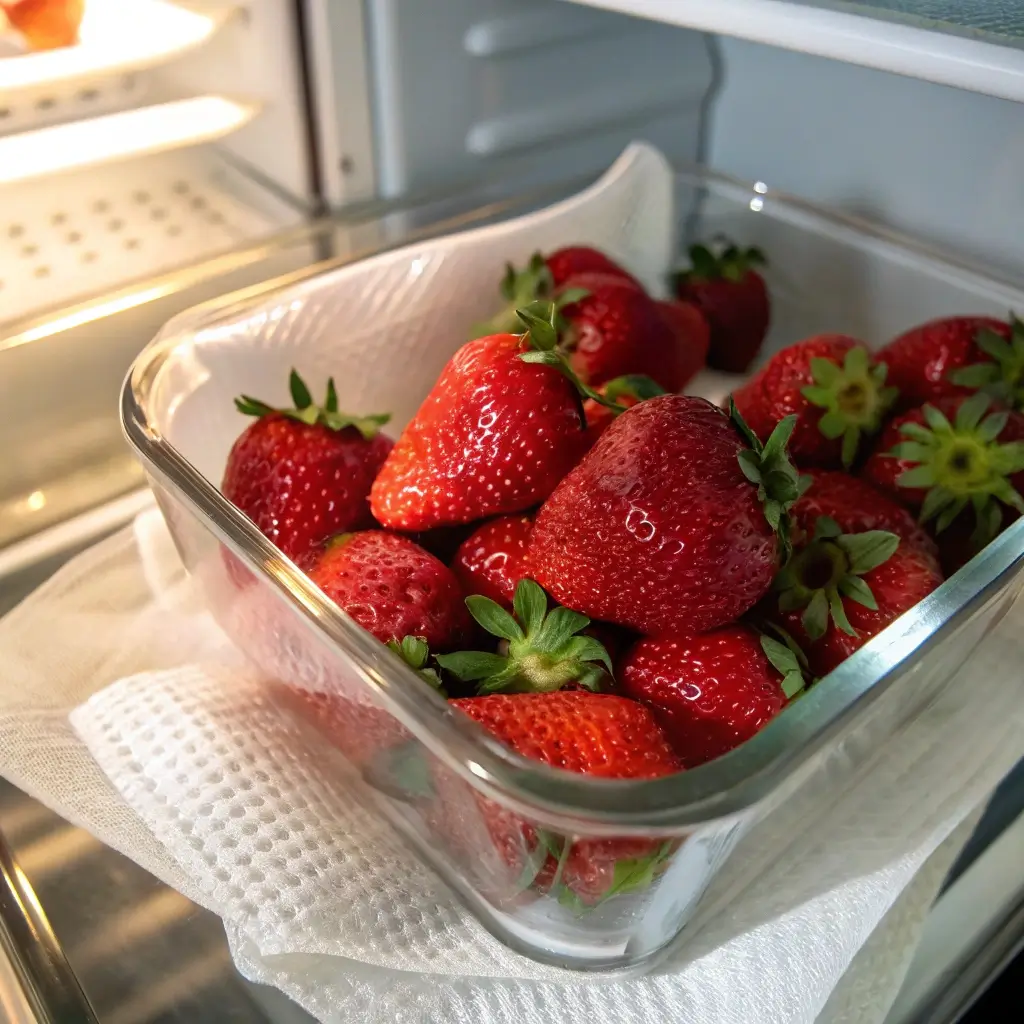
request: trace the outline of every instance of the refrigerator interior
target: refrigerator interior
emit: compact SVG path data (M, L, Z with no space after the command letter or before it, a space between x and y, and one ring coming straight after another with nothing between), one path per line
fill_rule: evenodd
M242 3L88 0L81 48L26 57L9 34L0 34L0 432L6 454L0 470L0 585L20 594L75 547L127 520L139 506L140 474L123 445L115 414L116 391L131 359L165 319L187 305L360 248L347 232L303 234L300 224L325 204L336 210L377 199L392 201L469 182L484 200L568 177L595 175L633 138L649 139L676 161L693 161L899 229L1017 280L1024 271L1024 116L1024 6L1011 0L962 5L944 0L587 0L377 0L252 0ZM1020 811L1020 783L1005 791L987 826L994 836ZM404 207L391 215L396 238L411 227ZM107 145L81 144L83 122Z

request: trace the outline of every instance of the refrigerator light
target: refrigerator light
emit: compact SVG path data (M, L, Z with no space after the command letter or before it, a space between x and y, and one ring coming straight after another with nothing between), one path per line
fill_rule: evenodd
M93 78L154 65L203 43L212 35L223 19L225 10L206 14L186 9L164 0L88 0L80 31L79 45L41 52L31 52L0 59L0 95L14 90L43 87L72 80Z
M44 175L206 142L224 136L248 122L257 109L215 96L203 96L125 111L8 136L0 138L0 185L27 180Z

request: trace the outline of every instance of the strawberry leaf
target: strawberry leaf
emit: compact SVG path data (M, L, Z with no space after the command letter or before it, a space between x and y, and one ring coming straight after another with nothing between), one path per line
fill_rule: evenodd
M899 544L899 537L891 532L876 530L853 534L841 535L835 538L835 542L846 554L849 565L849 572L859 576L868 572L887 561L896 550Z
M443 695L447 696L436 670L427 666L429 655L429 647L425 638L411 635L403 638L400 643L392 640L385 645L410 667L418 673L422 679Z
M466 603L477 622L489 632L508 641L507 655L467 652L438 656L437 663L463 681L478 682L477 693L512 692L552 692L571 684L594 690L605 689L611 678L612 662L604 646L593 637L578 635L591 623L587 617L570 609L558 606L547 611L547 596L535 581L525 579L517 584L511 614L489 599L478 595L467 597Z
M357 429L364 439L371 440L390 419L390 414L374 414L363 416L355 416L339 412L337 393L333 377L328 379L325 402L321 407L314 404L308 388L296 370L292 369L289 379L289 386L294 408L276 408L250 396L242 395L234 400L235 408L244 415L259 417L277 414L309 426L322 425L333 431L338 432L350 427Z
M665 390L656 382L648 376L640 375L626 375L613 379L604 385L604 394L607 399L614 401L621 397L629 397L642 401L665 394Z
M772 666L782 675L782 690L787 699L791 699L798 693L805 688L806 683L802 666L795 652L787 645L767 636L762 635L760 639L762 650Z

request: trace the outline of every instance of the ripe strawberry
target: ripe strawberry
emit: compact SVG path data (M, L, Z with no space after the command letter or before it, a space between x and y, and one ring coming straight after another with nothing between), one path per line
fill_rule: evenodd
M569 279L580 274L597 274L617 279L643 293L643 286L623 268L598 250L585 246L571 246L557 250L546 257L541 252L535 252L525 267L521 271L508 262L500 288L501 295L506 303L502 311L485 324L478 326L476 337L497 333L515 332L520 326L516 310L539 300L550 301Z
M596 389L599 394L623 408L629 408L641 401L666 393L663 388L650 378L640 375L627 375L610 381ZM595 442L617 416L611 408L592 399L587 399L584 403L584 412L590 435Z
M871 362L866 349L852 337L828 333L801 341L775 354L755 377L732 395L737 407L755 434L764 439L784 416L795 414L798 418L790 443L790 452L798 465L850 466L855 458L863 436L879 431L885 412L896 398L896 389L885 386L885 366Z
M466 595L479 594L507 608L511 608L516 585L523 576L522 563L532 529L532 517L521 515L502 517L488 522L478 528L459 548L451 566Z
M561 603L591 616L648 633L704 631L733 620L755 604L771 585L786 531L785 513L797 497L797 477L784 448L793 419L786 420L763 447L751 434L746 441L726 415L703 399L669 394L644 401L620 415L580 464L562 481L537 514L526 561L527 572Z
M577 691L534 694L498 695L454 700L450 702L521 756L564 770L610 779L651 779L681 771L682 765L649 711L638 703L618 696ZM591 906L617 895L639 893L649 888L667 865L676 843L652 838L573 839L543 830L512 812L463 788L446 794L449 803L474 798L491 842L518 887L549 893L576 910ZM466 820L465 808L454 807L448 820Z
M703 361L701 328L675 311L667 313L662 306L621 278L591 273L571 277L556 297L559 306L561 346L569 353L570 364L582 381L594 386L627 374L642 374L652 378L667 391L677 391L693 376L694 368Z
M479 694L501 692L552 692L567 686L595 690L608 686L612 669L611 659L602 644L590 636L577 635L591 624L587 617L562 606L547 610L547 595L533 580L523 579L516 585L512 613L487 597L474 594L465 600L473 617L484 630L506 642L507 654L468 651L436 656L438 664L462 682L476 682Z
M743 250L731 244L717 257L704 245L694 245L689 251L692 267L675 276L675 290L679 298L695 304L705 316L710 329L710 345L707 362L714 368L731 372L745 372L756 357L767 333L770 319L770 302L767 287L761 274L754 268L765 264L764 254L755 247Z
M977 553L1024 509L1024 414L1005 410L990 411L991 399L981 392L966 398L948 398L909 411L891 421L863 469L865 478L919 512L923 522L931 522L943 550L943 533L956 522L958 530L949 538L957 553L943 557L948 566L962 561L964 553L962 534L969 523L972 530L968 552Z
M805 683L796 654L781 642L758 634L747 626L736 623L694 636L669 634L640 640L627 655L619 672L622 694L649 706L686 768L692 768L723 755L751 737L780 712L787 701L801 691Z
M553 288L558 289L564 286L569 279L581 274L597 273L617 277L630 282L639 290L644 290L641 284L619 264L600 251L588 246L568 246L554 251L543 259L550 276Z
M550 304L544 309L549 321L530 311L522 311L528 329L524 335L499 334L466 343L451 359L412 421L407 425L376 478L371 493L371 511L383 526L412 532L521 511L541 502L582 456L590 444L574 379L556 350L555 313Z
M344 534L329 542L310 562L307 569L308 575L325 593L361 626L383 642L398 641L407 636L421 637L432 647L444 650L464 644L472 633L459 582L445 565L405 537L377 530L358 533Z
M683 357L674 390L680 391L706 366L710 342L710 329L706 317L697 305L690 302L670 300L668 301L655 301L663 317L675 331L679 342L679 350Z
M779 597L779 621L805 652L812 672L819 677L827 674L870 639L933 591L943 580L933 557L885 530L843 534L835 521L823 516L817 522L813 539L794 554L775 582Z
M968 316L943 318L920 325L900 335L877 352L876 359L888 366L888 382L900 390L900 408L908 408L946 398L965 397L980 388L994 389L1001 400L1010 405L1019 406L1024 395L1024 323L1012 315L1009 323L988 317Z
M874 530L884 530L897 535L901 541L931 555L934 559L938 560L938 551L934 541L906 508L864 480L839 471L813 470L800 480L808 486L790 512L794 527L806 535L813 535L817 520L822 516L833 519L844 533L862 533Z
M301 560L311 549L336 533L372 527L368 496L373 480L391 449L392 441L376 431L390 418L386 415L355 417L340 413L333 379L329 380L324 406L315 406L304 382L293 369L289 382L295 408L278 409L245 395L234 401L239 412L258 418L236 440L229 454L221 489L226 497L292 560Z

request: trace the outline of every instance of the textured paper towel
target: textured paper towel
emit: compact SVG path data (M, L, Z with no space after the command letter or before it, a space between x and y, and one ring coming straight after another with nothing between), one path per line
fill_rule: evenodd
M687 945L652 977L629 981L592 981L544 967L511 953L491 938L367 808L304 756L299 724L290 724L297 742L283 741L278 713L268 708L254 679L197 604L156 513L84 555L0 623L0 772L223 917L240 966L251 977L277 984L323 1018L341 1021L619 1019L645 1021L814 1021L856 955L898 900L917 892L915 907L925 906L962 839L959 830L1020 752L1021 684L998 669L1020 658L1015 628L1003 628L971 665L969 694L956 685L925 711L821 819L802 823L798 807L752 832L713 885ZM885 941L889 988L906 958L892 951L908 947L921 916L901 914ZM794 852L763 864L765 829L784 830Z

